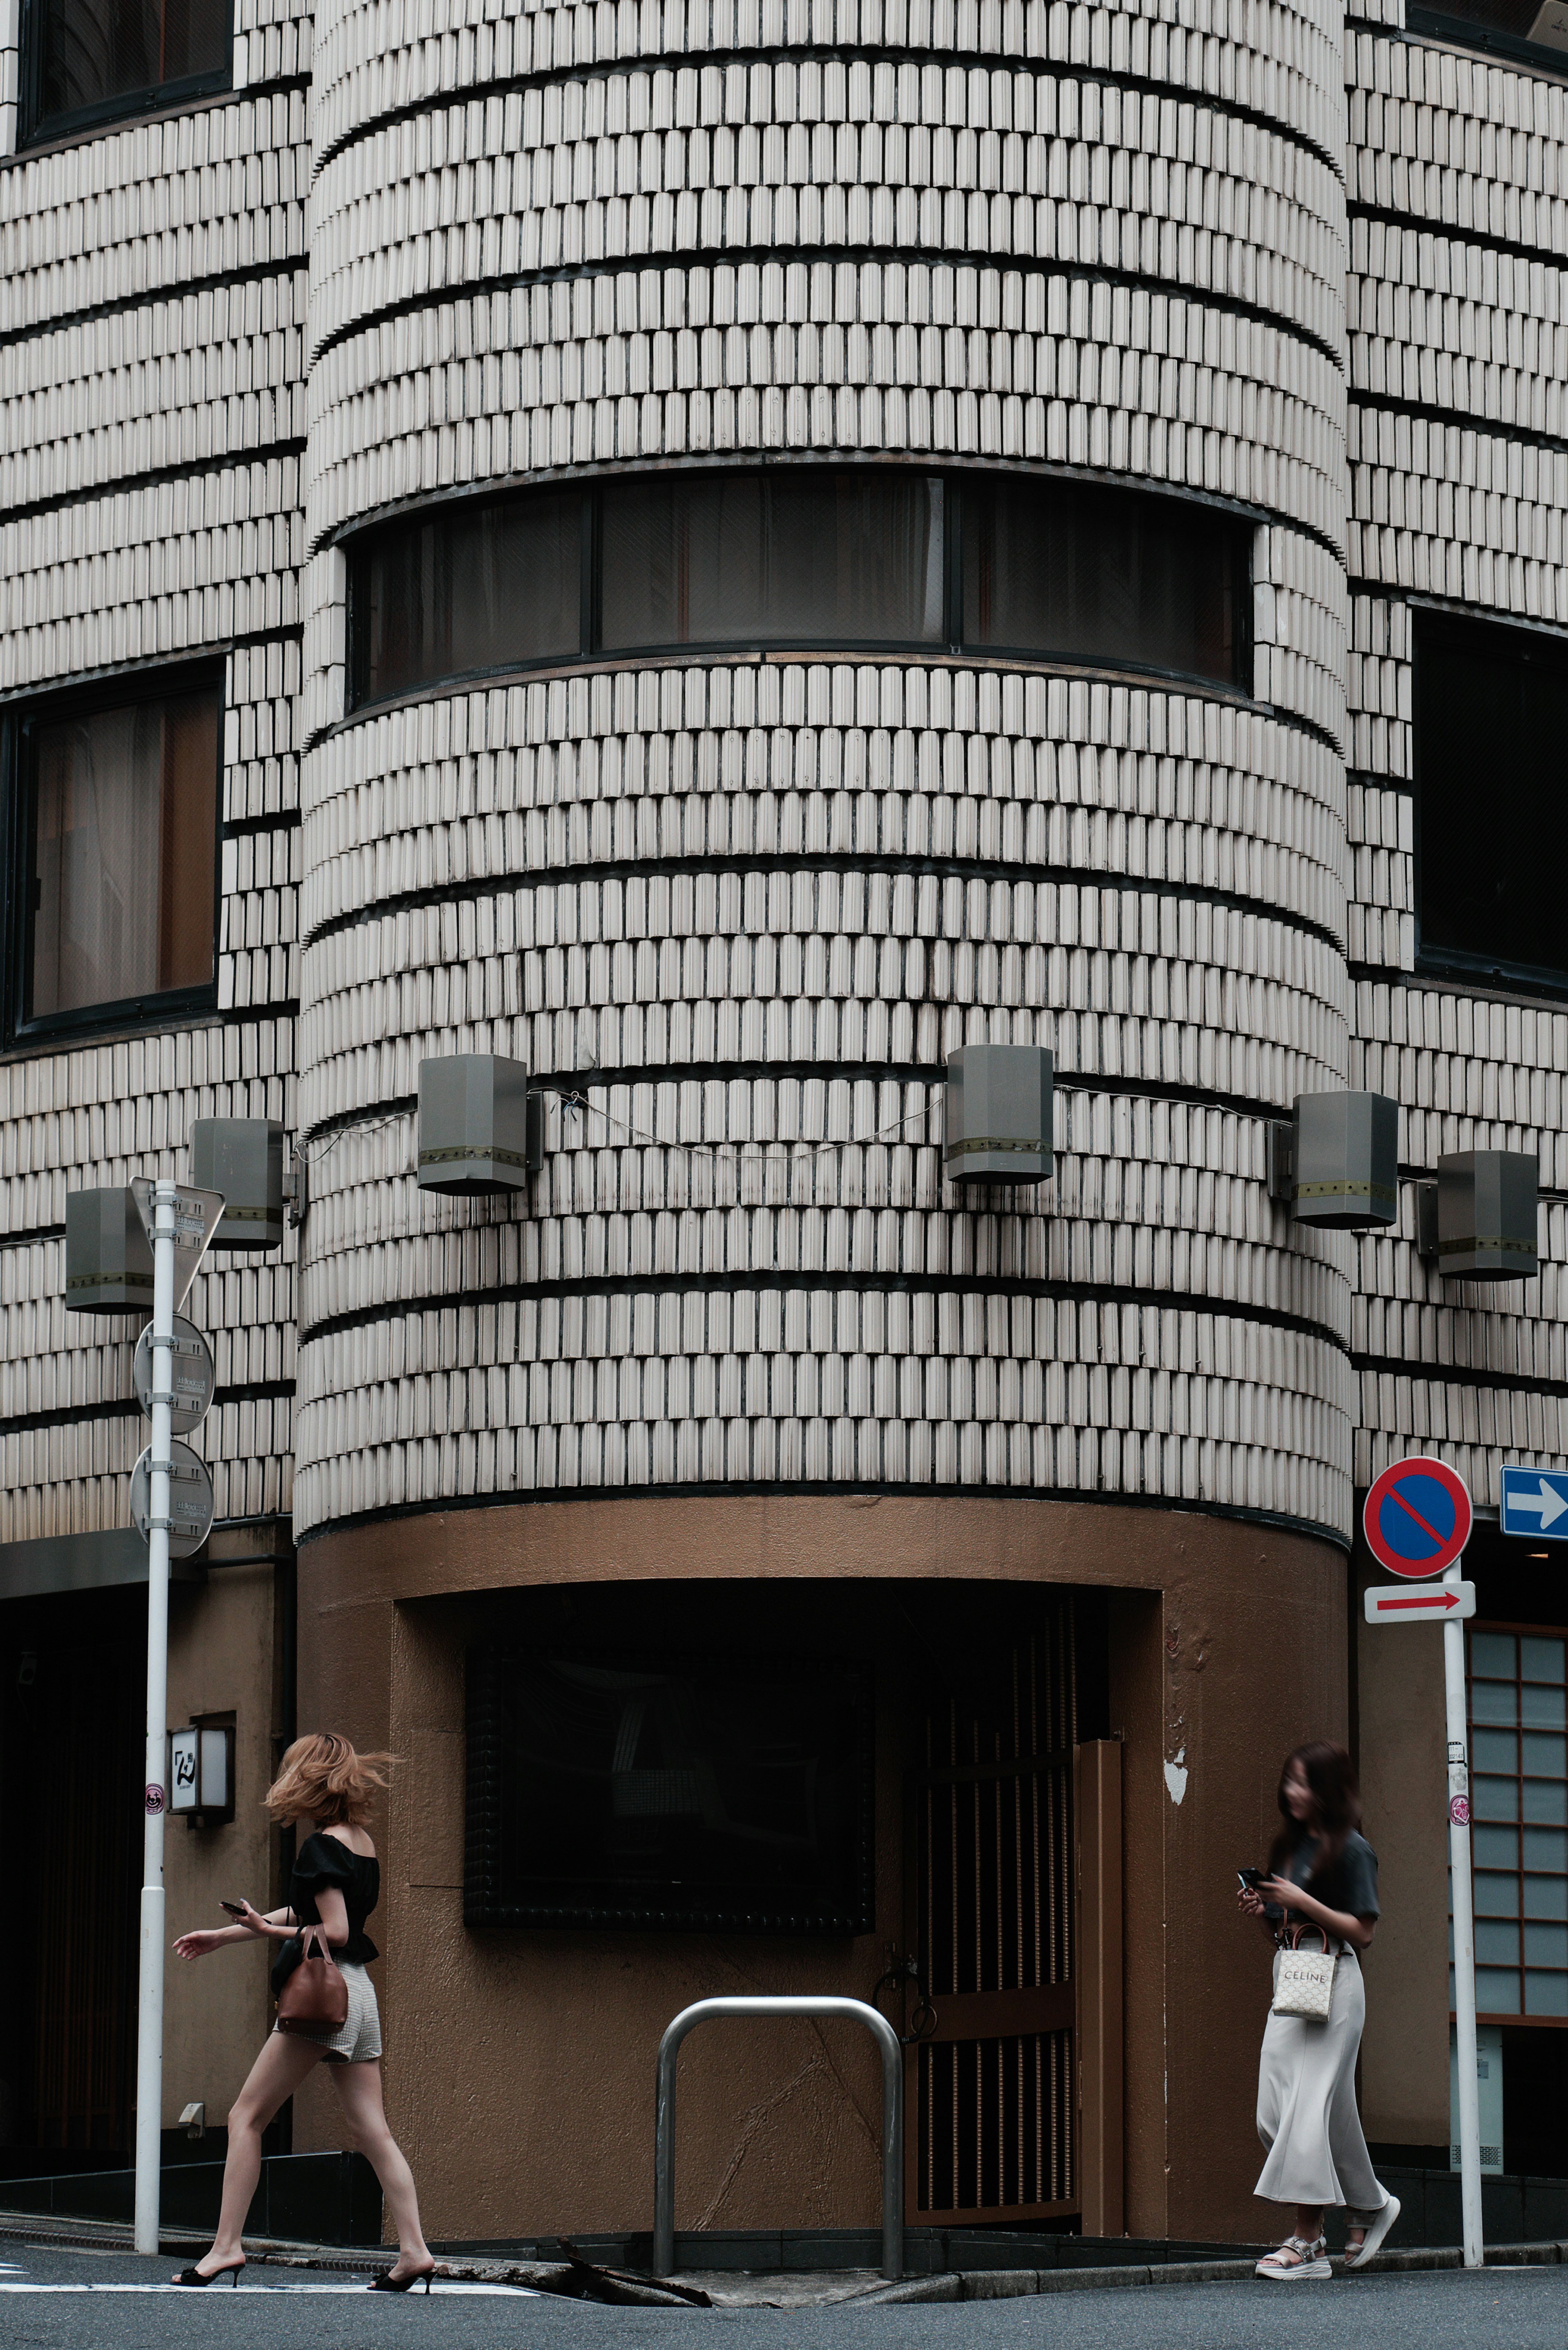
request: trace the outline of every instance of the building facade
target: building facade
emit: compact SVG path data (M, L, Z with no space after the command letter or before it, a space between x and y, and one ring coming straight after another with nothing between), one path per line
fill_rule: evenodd
M137 1317L69 1307L65 1196L177 1172L198 1118L279 1120L303 1194L281 1251L213 1259L187 1309L215 1347L214 1534L174 1601L171 1719L234 1722L235 1817L171 1837L171 1919L280 1881L256 1802L296 1721L399 1756L383 1840L388 2097L441 2238L644 2226L657 2035L688 1999L734 1988L877 1993L912 2032L908 2216L1202 2239L1265 2233L1251 2119L1261 1954L1233 1923L1234 1867L1262 1856L1283 1751L1311 1734L1357 1745L1389 1915L1368 1964L1367 2136L1414 2158L1448 2141L1442 1729L1436 1636L1360 1627L1359 1495L1403 1451L1435 1451L1494 1510L1501 1461L1564 1462L1568 963L1549 894L1568 667L1567 87L1552 16L966 0L714 0L710 7L250 6L146 34L107 1L27 0L9 33L0 182L0 650L7 819L1 1666L8 1782L44 1773L61 1850L135 1883ZM1483 1996L1520 2083L1552 2076L1568 2012L1568 1788L1556 1564L1484 1528L1476 1548ZM870 2055L830 2029L709 2030L683 2057L682 2226L850 2225L876 2209ZM17 1950L1 2117L12 2175L126 2145L129 1902L82 1897L65 2035L37 1953ZM1399 1104L1397 1222L1366 1233L1309 1228L1270 1190L1269 1131L1297 1098L1350 1088ZM461 1054L521 1065L544 1105L540 1170L472 1199L421 1184L421 1066ZM947 1057L977 1043L1048 1048L1056 1083L1050 1181L976 1185L943 1170ZM1536 1274L1458 1283L1419 1247L1419 1186L1469 1149L1537 1158ZM265 1984L238 1967L171 1983L166 2125L193 2098L222 2113L265 2020ZM334 2143L335 2106L310 2084L291 2117L294 2148ZM119 1773L124 1836L91 1792Z

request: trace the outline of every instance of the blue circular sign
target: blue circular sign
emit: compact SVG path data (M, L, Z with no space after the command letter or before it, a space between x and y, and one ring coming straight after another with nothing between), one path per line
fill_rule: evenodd
M1364 1534L1374 1556L1387 1571L1407 1577L1422 1577L1444 1572L1461 1555L1471 1531L1472 1510L1465 1482L1446 1464L1420 1456L1395 1463L1376 1479L1367 1495L1363 1515Z

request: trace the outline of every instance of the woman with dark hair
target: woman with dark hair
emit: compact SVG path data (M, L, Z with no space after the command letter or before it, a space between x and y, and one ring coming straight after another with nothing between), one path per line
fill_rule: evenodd
M1360 1833L1361 1807L1350 1758L1343 1747L1314 1740L1286 1757L1277 1793L1282 1825L1270 1851L1267 1877L1238 1896L1241 1913L1258 1918L1276 1948L1275 1983L1286 1934L1295 1926L1314 1928L1335 1960L1330 2009L1325 2021L1270 2012L1261 2051L1257 2127L1268 2153L1255 2192L1261 2199L1296 2205L1296 2231L1257 2264L1257 2275L1275 2281L1323 2279L1332 2275L1322 2227L1324 2205L1346 2210L1348 2266L1364 2265L1384 2241L1401 2208L1374 2175L1355 2104L1355 2072L1365 2019L1365 1991L1357 1954L1372 1941L1379 1913L1376 1856Z

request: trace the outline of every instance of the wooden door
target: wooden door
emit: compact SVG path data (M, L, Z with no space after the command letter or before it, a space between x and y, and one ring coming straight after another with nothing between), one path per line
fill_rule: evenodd
M920 2033L907 2059L908 2219L911 2224L1028 2223L1079 2210L1075 1941L1074 1750L1077 1729L1073 1598L1067 1595L1033 1615L1031 1628L965 1660L927 1700L909 1793L909 1940L917 1977L906 1998L906 2032Z

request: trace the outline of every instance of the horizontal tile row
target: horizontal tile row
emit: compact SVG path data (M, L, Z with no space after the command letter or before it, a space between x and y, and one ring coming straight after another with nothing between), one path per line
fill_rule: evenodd
M83 501L0 525L0 688L36 683L292 627L298 621L297 591L303 548L298 460L286 458L223 468Z
M85 1420L55 1428L0 1435L0 1542L23 1541L130 1524L130 1473L147 1440L147 1424L139 1414ZM197 1436L196 1446L211 1467L217 1519L289 1515L292 1501L292 1403L283 1398L215 1407Z
M90 1414L96 1408L133 1399L132 1358L144 1315L105 1317L66 1313L57 1293L63 1279L61 1243L53 1242L0 1250L0 1310L6 1348L0 1361L0 1421L70 1411ZM258 1266L206 1275L182 1311L210 1338L217 1389L280 1385L295 1378L296 1337L293 1264L265 1261ZM28 1256L26 1267L4 1261ZM19 1272L30 1277L21 1284L13 1277Z
M733 52L811 47L826 100L846 120L872 74L895 68L875 56L851 59L841 53L861 49L1044 60L1113 75L1242 108L1295 130L1336 162L1343 150L1342 69L1337 30L1275 0L1198 0L1180 26L1161 17L1157 5L1034 0L719 0L715 6L665 0L614 10L590 5L551 5L497 20L480 0L455 0L436 17L427 0L370 0L318 12L316 39L316 139L327 151L387 113L518 78L639 58L729 56L729 72L745 72ZM691 69L679 66L649 76L670 120Z
M1257 1425L1257 1440L1113 1430L1103 1424L1107 1376L1084 1381L1080 1420L1067 1427L971 1422L738 1419L530 1428L467 1429L395 1442L353 1443L344 1412L345 1447L322 1461L302 1460L296 1482L295 1526L301 1534L355 1512L430 1506L453 1496L612 1491L672 1484L781 1482L920 1487L929 1483L1060 1492L1127 1493L1292 1516L1346 1538L1350 1528L1349 1438L1336 1413L1331 1426L1332 1459L1303 1458L1277 1449L1271 1440L1288 1409L1260 1390L1257 1409L1243 1409L1236 1387L1212 1381L1191 1398L1193 1410L1218 1426Z
M402 191L376 191L330 212L312 238L311 353L371 313L501 276L644 255L655 258L709 249L799 251L867 244L976 256L1053 260L1112 269L1262 309L1334 350L1343 346L1345 306L1342 231L1334 222L1314 218L1289 194L1251 181L1242 154L1231 172L1159 161L1081 142L1052 141L1041 164L1041 192L934 182L944 159L860 162L865 180L838 164L822 180L764 179L765 160L737 155L734 177L717 188L684 185L686 164L666 152L657 172L641 156L645 142L630 139L540 154L527 188L498 159L475 176L507 182L452 196L439 172Z
M1412 1381L1408 1427L1360 1428L1354 1440L1355 1482L1357 1490L1366 1488L1384 1469L1411 1452L1439 1446L1439 1457L1464 1479L1474 1503L1497 1508L1501 1495L1501 1471L1504 1464L1561 1469L1568 1444L1561 1406L1553 1399L1530 1399L1532 1409L1519 1409L1520 1397L1466 1390L1452 1395L1443 1383ZM1538 1438L1549 1424L1557 1440L1542 1448Z
M307 161L305 93L296 90L182 109L123 125L17 160L0 174L0 334L42 327L132 295L177 294L183 283L298 261L305 255Z
M1379 1369L1397 1365L1399 1377L1426 1366L1441 1367L1448 1378L1469 1371L1482 1383L1491 1375L1568 1383L1568 1326L1563 1321L1488 1310L1478 1302L1486 1293L1472 1284L1463 1293L1450 1292L1441 1305L1358 1295L1352 1302L1350 1344L1354 1354L1376 1357ZM1545 1217L1549 1245L1555 1243L1560 1261L1564 1253L1555 1205Z
M1543 255L1568 255L1568 104L1562 81L1522 66L1414 41L1355 32L1345 43L1348 119L1347 182L1351 199L1415 220L1537 249Z
M573 868L811 856L967 861L1066 869L1233 893L1340 934L1348 867L1341 827L1317 802L1281 786L1202 764L973 736L779 729L675 738L613 737L584 746L579 767L595 767L603 796L550 802L549 754L481 754L448 783L432 768L401 769L324 802L305 825L304 933L400 895L546 876ZM900 899L929 893L938 876L898 876Z

